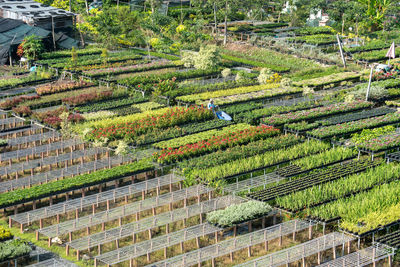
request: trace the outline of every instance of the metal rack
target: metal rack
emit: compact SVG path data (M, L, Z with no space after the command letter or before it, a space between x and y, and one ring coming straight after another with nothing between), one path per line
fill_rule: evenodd
M280 238L280 245L281 243L281 237L307 229L312 226L312 222L307 222L300 220L293 220L246 234L220 242L216 244L205 247L186 253L155 263L146 266L149 267L191 266L209 260L215 261L215 258L223 256L245 248L250 248L255 245L265 243L266 249L269 241Z
M334 249L336 252L335 248L340 245L345 246L345 244L355 240L355 238L348 236L343 233L334 232L295 246L261 257L255 259L242 264L237 265L234 267L256 267L263 266L276 267L289 264L298 260L302 260L304 261L306 257L316 254L318 254L319 261L321 257L320 253L329 249ZM334 252L334 258L336 253Z
M59 150L63 150L69 147L75 146L85 143L81 140L75 139L70 139L66 140L60 141L40 146L37 146L32 148L28 148L21 150L13 151L2 153L0 155L0 162L1 162L12 159L17 159L23 157L27 157L36 155L40 155L41 153L45 153L47 154L52 151Z
M186 241L196 239L197 243L200 237L207 235L211 235L216 233L222 230L221 228L213 226L208 223L203 223L161 236L135 244L112 251L107 253L102 254L96 257L95 256L95 260L110 265L121 263L147 254L148 260L150 257L150 253L158 251L164 249L164 256L166 256L166 248L176 245L181 244Z
M375 264L375 262L388 258L389 258L389 267L393 257L395 253L395 249L385 245L381 244L374 244L374 245L366 248L333 260L320 265L318 266L325 267L344 267L342 266L351 267L355 267L366 266L371 264Z
M243 199L237 197L227 196L213 199L167 212L140 220L101 232L75 240L69 243L70 246L77 249L79 258L79 249L86 249L108 243L125 237L132 236L132 239L138 233L146 231L175 222L186 219L209 212L228 207L233 204L243 203ZM151 232L149 231L149 239L151 239Z
M178 201L187 199L193 197L197 197L203 194L211 193L213 189L201 185L197 185L188 188L147 199L111 209L75 219L63 222L59 224L52 225L38 230L38 232L50 238L69 233L114 220L120 219L127 216L134 215L142 211L166 205ZM106 238L103 236L102 241Z
M153 179L118 188L103 192L79 198L68 200L61 203L33 210L23 213L10 216L10 219L21 224L29 224L33 222L74 211L80 210L95 205L96 207L100 204L109 201L114 201L118 199L137 194L143 194L148 191L156 189L160 190L161 187L166 186L172 186L173 184L181 182L183 178L174 174L168 174L168 175L157 177Z
M235 194L246 191L250 192L251 189L259 187L264 186L264 187L269 184L281 181L282 180L286 178L278 175L274 172L267 174L255 177L252 177L241 181L237 181L231 184L226 185L223 189L223 192L227 192L230 193Z
M127 156L114 156L112 157L108 157L106 158L80 164L70 166L60 169L49 171L45 173L41 173L31 176L26 177L3 182L0 183L0 193L10 191L16 189L16 188L27 187L34 185L45 183L65 177L73 176L82 174L94 171L105 168L108 168L132 161L132 158Z

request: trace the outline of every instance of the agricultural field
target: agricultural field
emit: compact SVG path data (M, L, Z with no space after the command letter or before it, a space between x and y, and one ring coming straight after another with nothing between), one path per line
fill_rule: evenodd
M38 250L45 249L58 256L46 262L52 266L300 266L400 266L397 255L400 217L400 111L400 61L393 58L390 75L376 71L370 76L364 62L385 62L388 42L367 39L362 46L344 46L348 66L344 69L332 49L337 37L332 27L289 27L287 22L258 24L232 24L227 31L232 40L225 46L203 45L198 52L167 53L154 49L120 47L108 50L96 47L44 53L32 63L36 68L34 74L20 68L0 70L0 97L0 266L46 266L39 260ZM318 55L289 53L276 42L265 48L267 39L286 28L285 45L294 49L312 46L320 51ZM245 39L247 35L256 36L261 41L257 46ZM193 14L189 7L182 16Z

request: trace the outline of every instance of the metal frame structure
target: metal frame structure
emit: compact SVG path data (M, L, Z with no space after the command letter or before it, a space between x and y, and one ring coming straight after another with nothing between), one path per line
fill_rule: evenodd
M65 163L67 166L69 161L71 166L73 164L73 160L81 159L81 163L83 163L85 158L94 156L97 157L97 155L105 154L107 150L103 148L87 148L89 149L78 150L72 151L56 156L45 157L33 160L26 161L6 166L0 169L0 175L9 175L13 173L23 172L27 170L31 170L31 176L33 176L33 169L38 168L42 168L45 166L49 166L54 164ZM40 175L45 175L47 174L41 171Z
M200 185L196 185L191 187L158 196L135 202L111 209L75 219L63 222L59 224L52 225L38 230L38 232L50 238L65 234L71 233L75 231L114 220L119 219L121 225L121 218L128 216L138 214L142 211L146 210L153 209L153 215L155 215L155 208L169 204L172 206L172 203L181 200L186 200L193 197L197 197L200 201L200 195L212 193L213 189Z
M50 259L36 263L36 264L29 265L28 267L76 267L79 266L73 263L67 263L66 261L62 261L54 258L52 258Z
M45 143L47 140L50 144L50 142L54 142L56 139L59 140L61 139L61 134L56 131L46 131L48 132L39 133L31 135L23 136L10 139L8 139L8 146L19 146L31 143L34 143L38 141L41 143Z
M312 229L313 223L299 220L293 220L263 229L233 238L205 247L155 263L145 266L148 267L152 267L191 266L211 259L214 267L216 258L229 254L231 255L231 260L233 260L233 252L247 248L248 250L249 258L251 255L251 247L263 243L265 244L265 249L267 250L269 241L279 238L279 244L282 245L282 237L288 235L292 234L294 239L297 232L307 229Z
M264 256L255 259L235 266L236 267L262 267L260 266L278 267L283 265L287 265L292 262L302 259L303 267L305 267L305 258L314 254L318 254L318 262L321 263L321 252L325 251L329 249L333 249L334 258L336 258L336 246L342 245L343 252L346 243L348 244L348 248L350 248L350 242L356 238L348 236L343 233L334 232L329 234L325 235L295 246Z
M392 260L395 253L395 249L391 247L387 246L383 244L374 244L374 245L366 248L347 255L325 263L318 266L325 267L357 267L366 266L371 264L375 267L376 262L388 258L389 260L389 266L391 266Z
M30 127L26 128L19 129L7 131L5 132L0 132L0 138L16 138L17 136L17 134L21 133L21 136L23 136L23 133L28 132L28 136L30 134L34 134L35 132L39 130L41 131L45 128L43 128L35 124L31 124ZM10 137L10 135L14 135L14 137Z
M242 198L231 196L224 196L219 198L209 200L192 205L162 213L158 215L140 220L114 228L75 240L67 244L67 253L70 246L76 248L77 248L77 257L79 257L79 249L86 249L97 246L101 251L101 245L110 242L118 240L125 237L132 236L133 240L135 240L135 235L140 232L149 231L149 239L151 239L151 229L162 226L182 220L185 223L188 218L194 217L200 215L200 223L202 223L202 214L220 209L225 208L233 204L238 204L244 201ZM166 232L168 235L169 227L166 227Z
M249 178L241 181L237 181L224 187L223 190L224 194L226 192L230 193L235 194L246 191L250 192L251 189L263 186L265 190L265 186L272 183L278 182L286 178L278 175L274 172L267 174Z
M14 221L20 224L29 224L33 222L38 221L55 216L59 217L59 215L74 211L78 212L80 209L81 211L85 208L92 207L94 208L99 206L99 204L112 201L137 194L142 194L144 200L144 194L150 190L157 189L158 193L162 187L169 186L172 192L172 185L183 181L183 178L174 174L168 174L168 175L157 177L153 179L144 181L106 191L91 195L79 198L68 200L64 202L18 214L9 217L10 222Z
M168 247L180 244L182 251L184 247L183 242L195 239L199 249L199 238L203 236L210 235L214 235L223 229L212 225L208 223L204 223L187 228L148 240L109 252L100 255L94 258L96 261L103 262L107 262L107 264L112 265L133 259L140 256L147 255L147 259L150 260L150 254L157 251L164 249L164 257L167 258L167 249Z
M110 168L121 164L131 162L133 158L126 156L113 156L106 158L88 162L81 164L74 165L59 169L54 170L44 173L40 173L35 175L3 182L0 183L0 193L11 191L17 188L26 187L31 187L29 186L45 183L65 177L73 176L82 174L106 168Z
M64 151L64 149L75 147L79 145L85 143L81 140L73 139L69 139L67 140L60 141L40 146L37 146L32 148L28 148L21 150L13 151L2 153L0 155L0 162L1 162L12 159L17 159L30 156L39 155L43 153L50 154L48 153L52 151L59 150Z

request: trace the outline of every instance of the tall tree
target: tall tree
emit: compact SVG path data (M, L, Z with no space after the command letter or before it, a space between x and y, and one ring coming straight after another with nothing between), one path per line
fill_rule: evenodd
M395 1L391 0L359 0L357 1L366 7L366 14L369 19L369 29L372 30L382 29L385 16L385 15L389 9Z

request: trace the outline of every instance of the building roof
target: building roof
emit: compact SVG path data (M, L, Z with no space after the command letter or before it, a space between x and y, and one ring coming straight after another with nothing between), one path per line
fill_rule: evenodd
M17 13L19 17L36 18L62 17L67 16L74 16L75 14L71 12L60 9L30 0L0 0L0 9L4 11L8 11L13 13Z
M41 28L28 25L21 21L5 18L0 18L0 47L3 46L17 45L21 43L26 36L35 35L42 39L51 37L51 32ZM55 36L56 42L59 47L69 49L73 46L78 46L79 42L61 33L57 33Z
M38 36L40 38L45 38L49 36L50 32L41 28L37 27L30 26L18 20L0 18L0 46L7 45L17 44L21 43L25 36L34 35Z

